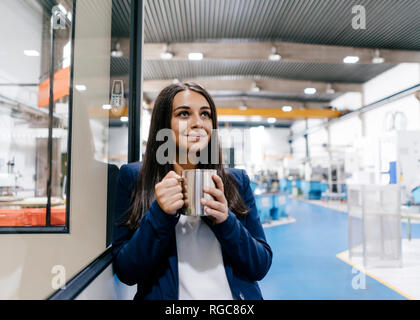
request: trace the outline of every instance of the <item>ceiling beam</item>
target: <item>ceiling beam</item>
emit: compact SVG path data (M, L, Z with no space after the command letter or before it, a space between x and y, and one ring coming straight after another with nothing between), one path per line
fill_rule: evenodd
M335 118L341 115L342 113L336 110L332 109L294 109L289 112L285 112L281 109L273 108L249 108L245 110L241 110L237 108L217 108L217 115L219 116L223 115L224 116L251 116L272 117L278 119L285 119L294 120L298 119L319 118Z
M306 108L311 109L319 109L330 105L326 102L314 102L310 101L306 102L291 100L283 100L261 99L250 98L238 99L239 98L231 99L223 99L215 98L214 100L217 107L221 108L234 107L245 106L249 108L280 108L280 109L284 106L290 106L294 109Z
M259 116L265 118L273 117L274 118L284 120L291 120L313 118L335 118L343 114L341 112L333 109L317 108L309 109L311 108L293 108L290 112L285 112L280 108L247 107L247 110L242 110L237 107L222 107L217 104L217 116L245 116L249 117L254 116ZM126 107L122 108L119 112L114 112L111 110L104 110L101 106L91 107L88 110L90 118L101 119L111 118L114 119L118 119L123 116L128 117L128 108ZM152 106L147 105L147 109Z
M297 94L303 94L305 88L315 88L318 93L327 93L329 84L335 93L356 92L362 92L362 85L358 83L340 83L336 82L332 83L324 82L300 80L267 79L241 78L236 80L228 79L216 79L212 80L204 79L193 79L191 80L201 85L209 91L235 91L252 92L253 84L257 86L260 91L271 92ZM173 80L145 80L143 83L143 92L160 92L165 87L173 83ZM183 81L188 81L190 80L183 79Z
M205 60L268 60L268 56L272 53L272 47L276 48L277 52L282 57L280 61L289 62L301 62L341 64L345 56L359 56L359 64L371 64L374 56L375 48L361 48L341 46L323 45L301 43L283 42L231 42L222 41L218 42L202 42L180 43L170 43L167 50L173 54L173 60L187 60L189 52L203 52ZM380 56L384 58L386 64L395 64L409 62L420 63L420 51L406 50L379 49ZM143 47L144 60L161 60L160 56L166 45L165 43L145 43Z

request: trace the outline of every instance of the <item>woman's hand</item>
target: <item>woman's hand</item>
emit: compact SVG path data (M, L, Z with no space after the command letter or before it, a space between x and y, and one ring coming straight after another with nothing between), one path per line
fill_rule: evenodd
M175 215L178 209L182 208L184 204L182 189L180 182L177 180L182 178L173 171L169 171L165 176L160 182L155 185L155 193L156 199L161 209L168 214Z
M224 188L222 180L218 175L212 175L213 181L215 182L216 188L203 188L203 191L213 196L214 200L207 199L203 198L201 200L202 205L207 206L205 213L213 217L215 224L219 224L225 221L228 217L228 204L224 192Z

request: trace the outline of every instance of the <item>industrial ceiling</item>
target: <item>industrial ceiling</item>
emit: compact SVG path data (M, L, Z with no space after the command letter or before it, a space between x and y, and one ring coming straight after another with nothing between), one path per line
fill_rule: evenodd
M143 65L144 95L149 101L155 98L157 91L147 91L147 81L162 81L162 85L172 80L187 81L222 80L226 83L246 78L254 81L260 89L256 91L249 87L238 90L209 90L217 97L235 99L246 104L248 99L265 99L308 103L322 102L327 106L330 101L345 92L334 90L317 92L311 95L299 92L264 90L264 86L259 84L260 80L285 81L288 87L299 81L307 81L332 86L343 84L361 84L384 72L401 62L420 62L420 1L416 0L278 0L145 0L144 5L144 61ZM130 0L113 0L112 38L127 44L129 36ZM355 64L342 63L343 53L361 52L367 57L378 48L386 57L384 63L375 64L365 59ZM111 73L115 77L127 76L129 71L129 56L112 59ZM351 24L355 14L352 10L355 5L363 5L366 13L366 29L354 29ZM200 47L207 48L202 61L191 61L177 53ZM246 56L247 49L240 50L249 43L250 47L260 44L265 56ZM165 46L176 49L172 60L161 60L157 50L163 51ZM277 53L283 58L278 61L269 61L264 52L272 47L279 48ZM46 6L54 4L53 0L38 0ZM227 53L218 55L221 47ZM281 48L290 50L283 55ZM317 55L327 57L318 61ZM336 46L331 51L329 46ZM410 58L411 52L415 58Z

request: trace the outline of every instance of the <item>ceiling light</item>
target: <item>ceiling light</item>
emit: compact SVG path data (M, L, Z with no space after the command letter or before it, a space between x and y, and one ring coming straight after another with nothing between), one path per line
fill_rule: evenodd
M24 50L24 55L31 57L36 57L40 56L40 53L36 50Z
M111 56L116 58L123 57L123 53L120 48L120 43L117 41L114 48L111 52Z
M277 122L276 121L276 118L272 117L271 117L267 119L267 122L272 124L273 123Z
M305 88L304 91L305 94L315 94L317 90L314 88Z
M160 56L162 60L169 60L173 58L173 53L169 52L168 49L168 44L166 44L163 51Z
M334 94L335 92L336 91L332 88L332 84L330 83L327 84L326 93L329 94Z
M75 85L76 90L80 91L80 92L88 90L86 89L88 88L84 85Z
M379 64L384 63L385 59L384 58L380 56L380 53L378 49L377 48L374 52L374 57L372 59L372 63L377 64Z
M120 121L123 122L128 122L128 117L126 116L122 116L121 118L120 116Z
M283 106L282 109L283 112L291 112L292 111L292 107L290 106Z
M169 60L173 58L173 54L170 52L162 52L160 56L162 60Z
M108 104L105 104L101 107L105 110L108 110L112 109L112 106Z
M253 92L259 92L260 90L260 89L257 85L255 81L252 83L251 90Z
M281 56L277 53L277 51L276 47L272 47L272 52L269 56L268 59L271 61L277 61L281 60Z
M344 63L349 64L354 64L358 62L359 61L359 57L357 56L346 56L343 60Z
M194 53L189 53L188 55L188 59L191 60L196 60L194 61L202 60L204 56L203 53L197 52L192 52Z

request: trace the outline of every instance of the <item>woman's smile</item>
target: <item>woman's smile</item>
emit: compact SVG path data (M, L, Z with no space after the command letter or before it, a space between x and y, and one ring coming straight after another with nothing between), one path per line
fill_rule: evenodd
M192 142L200 141L200 139L205 138L207 135L208 134L204 131L200 131L202 132L190 132L190 133L186 135L189 142L190 141L194 141Z

